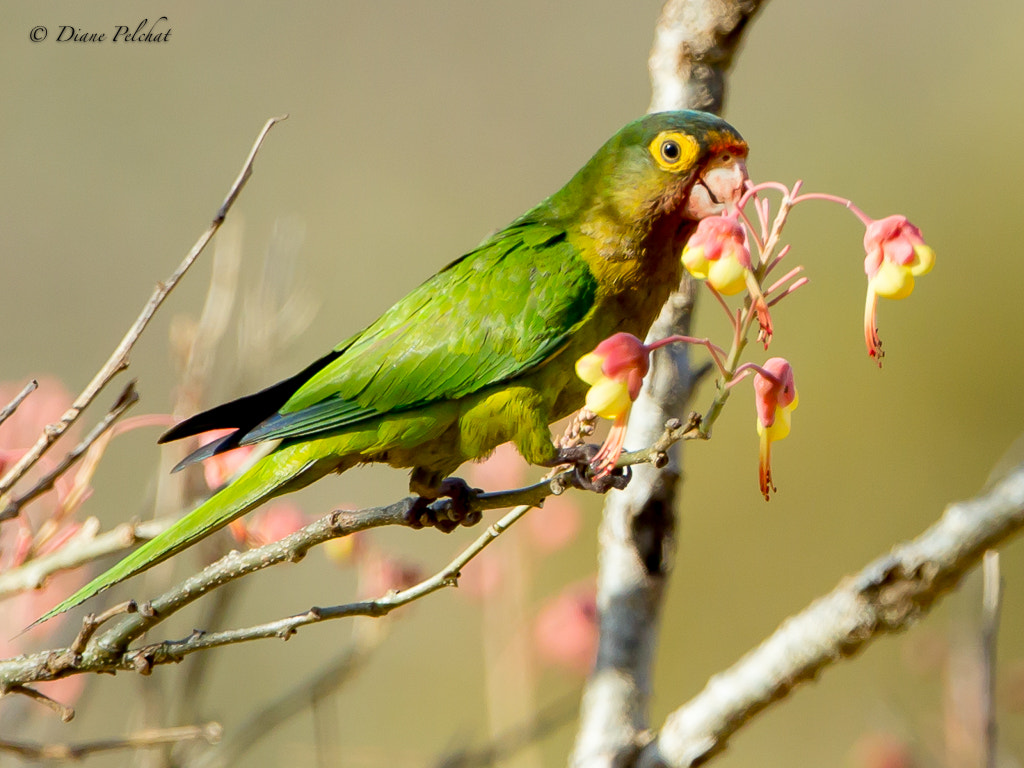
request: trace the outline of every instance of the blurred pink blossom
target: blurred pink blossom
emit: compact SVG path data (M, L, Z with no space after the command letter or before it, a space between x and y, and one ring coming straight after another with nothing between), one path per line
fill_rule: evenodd
M279 501L270 504L246 517L236 519L231 525L231 531L236 540L255 547L274 542L294 533L313 521L313 517L305 513L296 505L288 501Z
M563 548L573 541L579 533L582 523L581 511L576 502L564 495L547 497L542 508L531 510L526 517L525 524L532 543L541 554L550 554Z
M909 745L905 740L886 732L870 732L861 736L854 744L851 749L851 764L857 768L913 768L916 762Z
M519 455L512 443L504 443L496 448L488 459L468 465L467 479L470 485L480 487L487 491L494 491L512 489L522 486L526 481L526 463Z
M492 547L484 550L462 568L461 575L458 583L459 593L476 600L483 600L494 594L501 586L505 578L505 568L502 553Z
M249 458L255 446L245 446L222 452L203 461L204 478L208 487L212 490L217 490L227 483ZM234 429L220 429L203 433L203 445L207 444L234 432Z
M598 643L598 617L596 603L596 587L592 579L566 587L559 595L545 603L538 615L534 627L534 637L539 656L544 662L581 675L589 674L596 658Z

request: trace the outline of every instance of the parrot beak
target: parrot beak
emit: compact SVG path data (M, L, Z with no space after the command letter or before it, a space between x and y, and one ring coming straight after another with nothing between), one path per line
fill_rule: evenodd
M685 206L684 212L687 217L694 220L700 220L709 216L718 215L735 206L744 192L748 177L744 158L732 156L724 162L717 159L713 160L693 184Z

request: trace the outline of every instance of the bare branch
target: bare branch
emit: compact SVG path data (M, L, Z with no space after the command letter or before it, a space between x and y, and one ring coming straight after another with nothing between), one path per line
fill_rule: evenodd
M231 738L216 750L209 752L194 762L191 768L219 768L236 764L238 760L281 724L313 704L319 699L337 690L356 672L363 668L368 658L376 647L381 636L374 634L372 639L364 632L360 640L347 649L333 661L317 670L314 674L285 691L232 730Z
M89 643L78 642L71 648L45 651L0 661L0 686L14 686L36 681L56 679L79 673L127 670L148 674L154 665L178 662L190 653L245 641L277 637L287 639L302 626L347 616L384 616L395 609L447 587L456 586L462 568L531 508L542 504L547 495L559 494L578 481L574 470L567 470L534 484L516 490L470 495L466 511L473 513L519 505L494 524L441 571L413 587L372 600L322 608L318 606L293 616L245 628L215 632L196 631L184 639L154 643L136 650L128 650L131 643L182 608L211 591L254 572L283 562L299 562L310 548L328 540L384 525L417 526L418 498L409 497L387 506L356 511L338 510L276 542L244 552L233 551L150 602L137 604L137 611L112 628L93 637L96 627L112 615L110 610L99 619L87 617L81 634ZM698 431L699 419L694 416L686 425L676 420L667 425L653 448L621 455L619 466L662 461L669 445ZM440 520L452 515L452 501L443 497L427 506L432 516ZM124 612L123 605L111 611Z
M800 683L814 679L823 669L853 655L876 638L905 629L931 608L941 596L955 588L965 574L979 563L985 551L1005 541L1024 528L1024 464L980 497L948 506L941 519L915 539L899 545L852 577L845 578L830 594L815 601L801 613L786 620L773 635L727 670L713 677L699 695L668 716L656 740L642 751L639 767L698 765L725 748L728 738L763 709L787 695Z
M169 294L202 252L221 225L228 211L238 196L252 172L253 163L257 153L271 127L288 116L284 115L267 121L257 138L239 174L212 222L165 283L159 283L138 317L106 362L58 422L48 425L38 440L0 480L0 502L6 507L6 497L15 484L39 459L49 448L78 418L82 411L86 408L113 377L128 367L130 352L153 316Z
M37 702L42 704L56 713L60 718L62 722L70 722L74 717L75 713L74 709L66 706L35 689L21 685L14 685L5 688L0 696L15 695L15 694L22 695Z
M33 379L19 392L11 402L0 411L0 426L13 414L25 399L34 391L38 388L38 381Z
M726 75L741 41L746 26L762 4L763 0L667 0L657 23L654 41L648 63L652 85L651 112L678 109L697 109L721 114L723 106Z
M222 727L217 722L210 722L200 726L185 726L168 728L143 730L122 739L113 739L75 744L37 744L5 740L0 740L0 752L7 752L27 760L80 760L91 755L118 750L143 748L186 741L203 740L211 744L218 742L222 734Z
M102 557L124 551L143 541L151 539L177 520L176 516L141 522L125 522L102 534L95 535L98 524L93 517L87 520L78 533L57 550L29 561L16 568L0 573L0 600L27 590L43 588L48 577L62 571L76 568Z
M11 500L4 509L0 511L0 522L17 516L24 505L32 501L53 488L56 481L76 463L96 441L100 439L129 408L139 401L134 379L125 388L107 414L89 433L85 438L60 461L56 467L42 478L30 489L23 494Z

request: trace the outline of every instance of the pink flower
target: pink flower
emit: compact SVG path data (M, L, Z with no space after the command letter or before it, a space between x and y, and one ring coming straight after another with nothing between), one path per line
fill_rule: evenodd
M599 416L614 421L608 437L593 462L597 477L605 476L611 472L623 448L628 415L633 401L639 396L643 380L649 368L650 350L633 334L619 332L601 342L593 351L581 357L576 364L576 374L591 386L586 395L586 407Z
M759 336L767 348L773 333L770 315L763 293L753 272L752 260L745 230L738 220L739 210L720 216L709 216L700 221L696 230L689 239L682 252L682 261L688 272L697 279L704 280L719 293L728 296L737 294L746 289L750 295L761 329Z
M877 300L879 296L892 299L901 299L910 295L914 287L914 278L927 273L932 269L935 259L935 252L924 243L920 230L901 215L893 215L867 224L864 243L866 253L865 269L868 279L868 288L865 312L865 338L869 355L877 359L880 366L883 354L876 324Z
M751 255L746 242L745 233L736 215L728 215L710 216L700 221L696 230L683 249L682 260L685 267L696 279L706 280L722 295L736 295L746 288L746 273L752 269Z
M759 482L761 491L766 500L770 500L770 492L776 490L771 477L771 442L785 438L790 432L791 412L798 406L798 397L794 381L793 371L789 362L783 358L777 357L769 359L755 374L753 384L755 391L755 401L757 412L757 430L760 437L759 466Z

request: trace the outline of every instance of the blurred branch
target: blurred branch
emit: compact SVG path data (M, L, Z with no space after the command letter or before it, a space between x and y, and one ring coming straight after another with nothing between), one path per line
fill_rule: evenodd
M667 451L661 472L650 466L637 467L627 489L608 494L601 527L598 596L601 632L597 663L584 691L578 735L571 763L576 766L614 766L629 760L643 744L647 727L647 712L661 603L674 552L676 491L681 471L679 448ZM658 21L649 62L652 85L650 112L691 108L721 113L726 73L747 24L762 3L755 0L668 0ZM654 358L641 394L631 410L626 445L653 445L667 420L686 412L695 377L691 374L685 345L673 345ZM678 291L671 296L648 334L647 342L677 334L688 334L694 303L693 282L686 278Z
M986 768L997 768L997 725L995 704L997 641L1002 599L1002 590L999 553L993 550L984 553L983 564L982 632L981 645L983 668L981 707L982 714L981 721L985 730L979 740L983 747Z
M22 591L43 588L48 577L58 572L79 567L108 555L122 552L143 541L151 539L179 518L173 516L142 522L125 522L102 534L96 534L96 525L86 521L76 535L55 551L33 559L18 567L0 574L0 600Z
M17 497L10 500L4 509L0 510L0 522L17 516L24 505L32 501L53 488L57 480L75 464L115 423L128 409L138 402L139 396L135 388L135 379L128 383L104 418L91 430L87 436L58 463L56 467L42 478L29 490Z
M217 749L209 752L191 763L191 768L218 768L235 765L240 758L283 723L312 705L318 700L340 688L353 674L362 668L377 645L381 636L363 632L357 641L333 661L318 669L314 674L280 694L249 717L245 722L233 729L232 737Z
M468 748L452 750L435 763L435 768L483 768L499 764L525 747L538 741L564 723L569 721L576 714L578 694L574 691L537 712L529 722L509 729L492 739L487 745L474 749Z
M37 761L44 760L78 760L103 752L127 749L136 749L193 740L204 740L211 744L216 743L221 738L222 728L217 722L211 722L200 726L188 726L143 730L122 739L113 739L75 744L36 744L6 740L0 740L0 752L7 752L27 760Z
M713 677L700 694L668 716L656 740L643 750L637 763L642 768L666 765L675 767L699 765L725 748L728 738L762 710L786 696L800 683L815 679L823 669L853 655L876 638L906 629L926 612L982 559L985 551L1004 542L1024 528L1024 463L980 497L950 505L938 521L912 541L904 542L851 577L844 579L834 590L782 624L773 635L727 670Z
M83 410L90 405L102 389L119 373L128 367L130 352L153 316L169 294L202 252L221 225L251 174L256 155L271 127L287 115L269 119L258 136L239 174L208 228L199 238L177 268L164 283L159 283L138 317L106 362L58 422L48 425L38 440L0 480L0 505L7 507L7 496L16 482L28 472L56 440L76 421Z
M29 381L21 391L17 394L13 400L0 411L0 426L13 414L25 399L34 391L38 388L38 381L34 379Z

